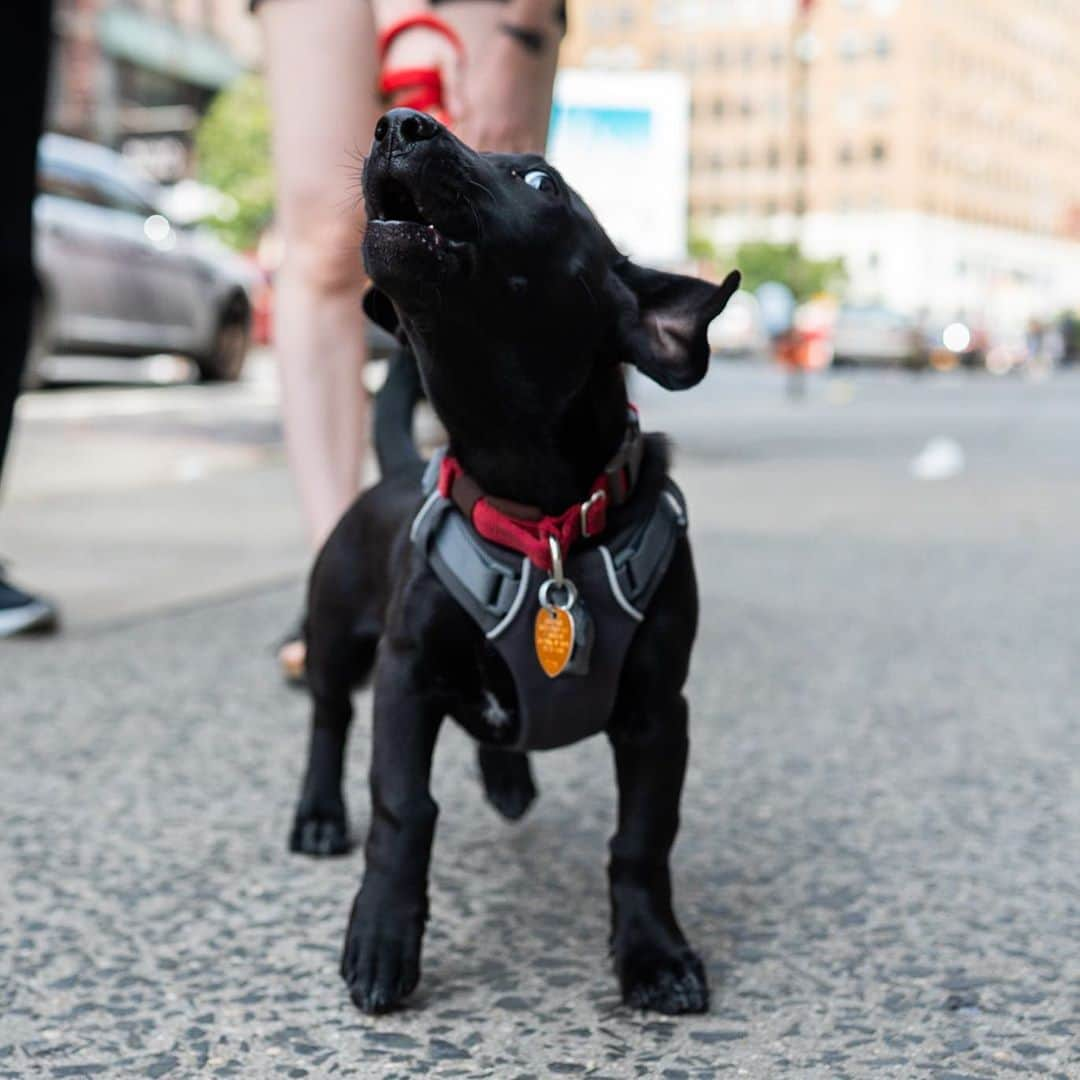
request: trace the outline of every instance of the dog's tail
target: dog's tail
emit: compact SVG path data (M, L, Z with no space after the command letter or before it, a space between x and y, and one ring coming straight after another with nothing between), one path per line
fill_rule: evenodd
M416 362L410 347L400 344L390 356L387 378L374 399L374 443L380 471L385 476L407 467L415 467L423 462L413 438L413 417L416 405L424 394Z

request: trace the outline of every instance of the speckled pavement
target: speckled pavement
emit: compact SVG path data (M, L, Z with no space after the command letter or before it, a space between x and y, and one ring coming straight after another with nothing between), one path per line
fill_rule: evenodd
M974 470L950 487L919 487L884 453L838 467L821 455L790 464L716 465L688 454L681 471L691 502L705 617L692 675L693 755L674 867L681 922L709 966L714 1000L710 1015L677 1019L632 1013L620 1005L606 954L605 843L613 825L613 771L602 739L537 759L541 798L522 825L507 826L483 803L468 741L448 724L436 758L435 795L440 806L422 984L406 1012L371 1020L351 1008L337 974L338 950L363 854L317 863L284 850L305 738L305 699L278 686L269 647L294 612L295 591L283 589L0 652L0 1077L138 1077L696 1077L1080 1077L1080 844L1077 481L1064 471L1041 475L1045 497L1023 501L1035 481L1016 469ZM357 834L365 829L369 699L361 695L350 759L350 810Z

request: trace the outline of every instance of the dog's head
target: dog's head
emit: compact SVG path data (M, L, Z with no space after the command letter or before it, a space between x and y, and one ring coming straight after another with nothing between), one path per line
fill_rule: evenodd
M589 364L629 362L667 388L682 389L701 381L709 364L706 329L738 287L739 275L732 272L721 285L641 267L621 256L582 200L541 156L475 153L427 114L396 108L379 119L362 178L368 221L363 250L366 268L374 284L365 305L374 320L392 331L402 328L420 356L435 349L440 357L463 350L474 358L514 350L514 379L543 383L565 400L587 383Z

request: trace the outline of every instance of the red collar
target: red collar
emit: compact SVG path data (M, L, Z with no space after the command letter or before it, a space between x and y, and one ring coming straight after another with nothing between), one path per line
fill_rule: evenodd
M463 469L457 459L448 454L441 461L437 485L440 495L453 501L484 539L520 552L542 571L552 572L552 556L549 538L555 540L564 556L577 541L599 535L606 529L608 507L621 505L627 501L636 483L643 455L644 443L635 408L630 406L626 433L619 450L591 486L588 498L572 505L559 515L544 515L539 508L487 495Z

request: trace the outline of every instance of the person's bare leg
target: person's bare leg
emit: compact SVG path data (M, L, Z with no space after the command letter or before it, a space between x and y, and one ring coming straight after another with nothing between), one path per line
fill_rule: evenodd
M460 92L465 113L455 131L468 143L478 149L505 152L544 152L550 115L554 77L565 23L556 17L556 0L510 0L506 3L453 0L438 0L432 10L455 28L465 47L464 86Z
M360 250L364 215L357 184L362 160L376 118L374 32L370 5L360 0L264 0L259 9L264 32L268 78L274 128L274 159L278 192L278 213L286 252L275 290L275 332L283 392L283 413L288 456L312 543L319 546L358 491L368 431L367 400L362 380L365 344L361 299L363 278Z
M565 23L556 0L492 0L488 3L460 0L373 0L378 25L383 28L409 15L424 11L444 19L457 32L465 48L463 63L444 36L426 28L412 28L394 39L385 61L388 71L433 66L442 74L448 112L456 135L479 150L543 152L550 113L554 74Z

